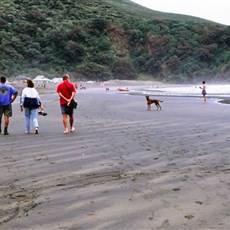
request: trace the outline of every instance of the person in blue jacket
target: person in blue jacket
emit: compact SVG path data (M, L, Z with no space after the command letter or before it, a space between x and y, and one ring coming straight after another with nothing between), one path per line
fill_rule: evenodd
M6 84L6 77L2 76L0 79L0 133L2 132L2 128L1 123L2 125L2 118L4 114L4 135L9 135L8 131L9 121L9 117L12 117L12 104L16 98L18 94L18 90L12 86L8 84Z

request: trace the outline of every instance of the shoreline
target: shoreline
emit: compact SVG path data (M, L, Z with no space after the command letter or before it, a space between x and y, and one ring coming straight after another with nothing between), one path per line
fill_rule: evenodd
M83 87L83 89L77 88L77 92L83 91L96 90L107 90L114 91L118 92L120 88L128 89L127 92L122 92L120 93L139 94L146 94L154 96L191 97L202 97L201 92L199 88L196 84L174 84L166 83L155 81L131 80L109 80L111 81L97 82L90 81L86 82L77 82L78 86L81 84ZM230 99L230 84L214 84L216 85L211 84L208 88L208 92L207 97L216 99L223 100L223 103L228 103L227 100ZM44 87L40 84L34 86L39 92L41 94L46 94L55 93L58 84L51 83L53 84L46 84L46 87ZM25 87L25 83L19 83L13 82L12 85L20 91ZM214 91L216 87L217 92Z

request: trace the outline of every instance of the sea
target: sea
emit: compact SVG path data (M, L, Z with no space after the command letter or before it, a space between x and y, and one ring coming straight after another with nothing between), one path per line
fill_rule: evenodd
M155 85L151 86L147 86L138 88L131 89L130 87L129 94L142 95L158 96L183 97L202 97L202 90L198 87L201 87L198 85ZM215 101L224 103L229 104L230 102L230 84L214 84L212 85L207 85L206 92L207 90L207 98L214 99Z

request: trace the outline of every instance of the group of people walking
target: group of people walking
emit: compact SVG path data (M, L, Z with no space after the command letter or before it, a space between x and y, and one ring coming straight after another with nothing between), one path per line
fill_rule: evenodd
M39 114L38 110L40 110L40 114L46 114L42 112L44 108L41 102L40 96L37 90L35 89L33 81L30 79L26 79L26 87L22 90L20 98L20 108L21 112L24 112L25 122L25 132L30 134L31 130L31 122L33 127L35 135L39 133L39 126L38 119L37 115ZM70 107L70 101L75 98L76 90L75 85L70 82L70 77L67 73L63 77L63 82L58 85L56 91L60 98L60 106L63 120L64 130L64 134L67 134L69 131L72 132L75 130L74 126L74 108ZM9 135L8 129L9 125L9 118L12 117L13 112L12 109L12 104L17 97L19 92L16 88L11 85L6 83L6 77L2 76L0 80L0 134L3 132L4 135ZM69 122L70 129L68 129L68 124ZM4 127L2 130L3 124L4 123ZM4 116L4 122L2 120Z

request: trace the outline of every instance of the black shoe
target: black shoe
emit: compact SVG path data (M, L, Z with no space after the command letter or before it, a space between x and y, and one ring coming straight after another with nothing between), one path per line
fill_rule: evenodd
M8 131L6 130L4 130L4 135L9 135Z
M39 111L38 114L44 116L45 116L47 115L48 114L42 111Z

